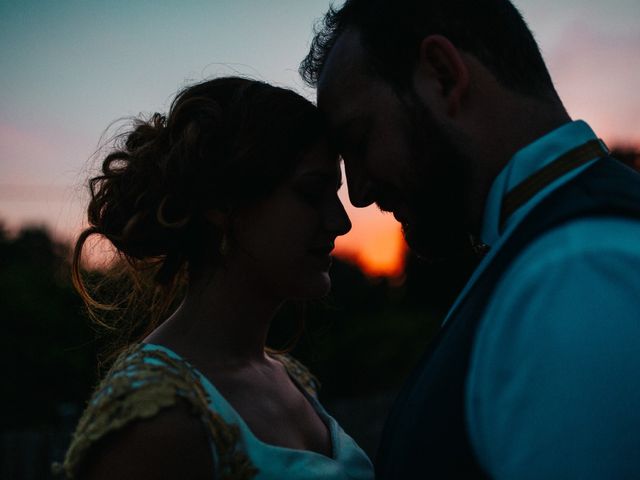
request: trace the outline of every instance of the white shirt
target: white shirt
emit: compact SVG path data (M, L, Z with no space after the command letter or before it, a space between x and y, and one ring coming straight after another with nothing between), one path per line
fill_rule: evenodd
M473 348L466 388L466 418L473 448L483 468L494 479L543 479L640 478L640 221L605 217L575 220L544 234L529 245L508 267L495 289L480 322ZM482 240L492 247L459 297L463 298L525 215L550 193L592 164L596 159L564 175L539 192L507 219L503 234L498 229L502 201L506 193L522 181L570 150L597 137L586 123L579 121L566 124L519 151L495 180L489 194L483 222Z

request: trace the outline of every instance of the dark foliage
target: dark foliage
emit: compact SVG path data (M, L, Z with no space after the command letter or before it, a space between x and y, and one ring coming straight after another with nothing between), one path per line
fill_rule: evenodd
M618 159L627 165L637 170L640 170L640 150L632 147L624 146L613 147L611 154L614 157Z
M73 290L68 276L67 250L63 245L55 243L44 229L30 228L22 231L14 238L9 238L3 231L0 235L0 306L3 333L0 337L0 362L3 370L2 407L0 423L3 429L8 428L50 424L64 413L65 406L79 403L87 398L95 377L95 351L91 332L81 312L81 302Z

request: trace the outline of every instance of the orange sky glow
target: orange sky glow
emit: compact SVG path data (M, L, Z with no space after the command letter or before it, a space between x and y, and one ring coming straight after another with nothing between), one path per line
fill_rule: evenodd
M398 277L403 273L406 245L401 230L400 224L389 214L380 212L374 205L363 209L356 209L346 202L348 213L352 222L352 230L346 235L337 239L335 254L340 257L356 264L369 276L381 276Z

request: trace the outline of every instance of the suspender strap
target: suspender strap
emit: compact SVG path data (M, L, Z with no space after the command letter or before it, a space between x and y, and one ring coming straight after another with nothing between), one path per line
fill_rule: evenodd
M500 230L503 230L504 224L509 217L524 204L536 194L557 179L572 170L596 158L608 155L608 150L602 141L594 139L566 153L523 181L506 194L503 200L500 217Z

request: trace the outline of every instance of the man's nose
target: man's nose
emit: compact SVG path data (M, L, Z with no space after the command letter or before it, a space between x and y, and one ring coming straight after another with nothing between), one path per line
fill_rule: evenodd
M328 228L338 236L344 235L350 231L352 227L352 224L342 202L338 198L338 203L337 208L331 216L331 220Z
M375 202L373 184L369 178L360 170L352 167L350 168L347 162L345 162L345 169L349 198L353 206L359 208L363 208L368 206Z

